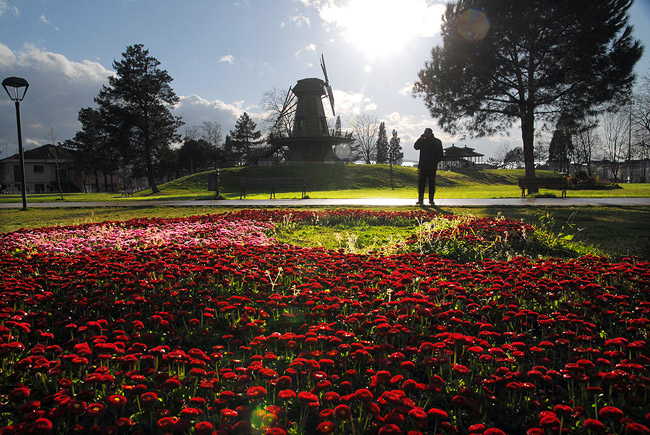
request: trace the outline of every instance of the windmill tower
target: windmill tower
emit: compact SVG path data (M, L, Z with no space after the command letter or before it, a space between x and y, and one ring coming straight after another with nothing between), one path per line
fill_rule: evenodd
M333 163L338 160L334 155L332 147L336 145L348 143L352 141L351 135L341 136L329 131L323 105L323 98L327 97L331 106L332 113L335 114L334 98L331 86L329 82L323 56L321 56L321 67L325 81L318 78L307 78L298 80L295 86L290 88L284 103L283 108L276 122L276 126L287 124L287 120L292 120L293 125L290 131L284 133L276 133L280 130L273 128L276 132L269 141L276 148L284 148L288 164L327 163Z

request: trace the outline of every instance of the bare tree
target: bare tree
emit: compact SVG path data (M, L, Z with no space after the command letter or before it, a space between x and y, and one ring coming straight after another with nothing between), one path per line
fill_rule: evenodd
M273 134L282 137L287 137L291 136L295 110L293 94L285 89L279 89L274 87L273 89L264 93L261 104L266 113L264 123L268 130Z
M205 121L199 126L191 126L186 128L185 135L185 140L204 140L217 148L223 139L222 130L221 125L217 122Z
M379 121L371 115L363 114L352 119L349 123L353 131L356 151L354 158L362 159L366 164L370 164L376 155L376 145L379 128Z
M506 158L512 149L508 143L501 143L497 148L495 152L494 159L494 163L500 168L504 168L506 164Z
M598 149L600 145L600 138L597 132L597 122L591 122L588 127L580 130L573 136L573 144L574 148L572 157L576 165L580 166L585 165L587 169L587 173L591 176L592 174L591 165L594 151Z
M647 162L650 157L650 75L645 75L642 79L640 89L635 95L633 108L631 114L633 126L634 142L634 154L641 162L641 172L642 180L645 182L648 168Z
M602 131L604 139L602 150L605 158L609 164L611 172L615 182L618 182L618 174L621 161L625 159L627 150L628 126L628 118L627 113L617 112L615 113L607 113L603 116L602 123Z
M650 136L650 74L643 77L639 92L634 96L634 103L631 115L635 130L638 136L643 137Z

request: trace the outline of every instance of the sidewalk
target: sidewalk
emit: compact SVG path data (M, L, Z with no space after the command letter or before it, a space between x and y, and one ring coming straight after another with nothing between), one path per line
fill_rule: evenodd
M203 207L207 206L216 207L301 207L344 206L348 207L361 206L376 206L380 207L399 206L415 206L415 200L411 199L379 198L359 198L355 199L293 199L235 200L154 200L128 201L124 200L99 202L67 202L27 203L27 208L68 208L91 207L143 207L164 206ZM629 197L622 198L500 198L456 199L436 199L435 207L475 207L514 206L518 207L529 206L650 206L650 197L633 198ZM0 209L13 208L22 208L22 203L0 203Z

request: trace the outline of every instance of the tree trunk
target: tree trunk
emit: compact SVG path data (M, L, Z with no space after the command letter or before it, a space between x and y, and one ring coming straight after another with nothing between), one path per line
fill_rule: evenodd
M155 180L155 178L151 153L150 147L148 143L145 146L146 159L147 173L148 181L153 193L159 193L159 190Z
M99 175L97 171L94 171L95 185L97 193L101 192L100 191Z
M151 142L148 117L148 112L145 108L144 119L144 140L145 156L147 169L147 173L149 184L152 190L153 194L159 193L159 190L155 180L152 157Z
M530 178L535 178L534 145L534 116L532 110L526 110L521 119L522 138L524 155L525 177ZM528 188L528 194L537 193L539 189L535 188Z

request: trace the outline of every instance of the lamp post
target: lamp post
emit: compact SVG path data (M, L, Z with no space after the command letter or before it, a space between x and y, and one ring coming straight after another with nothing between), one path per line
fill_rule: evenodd
M17 128L19 152L21 176L21 183L23 210L27 210L25 172L24 161L24 154L22 142L22 138L20 112L20 103L23 99L29 85L25 79L17 77L10 77L3 80L2 85L9 96L15 103L17 124Z

